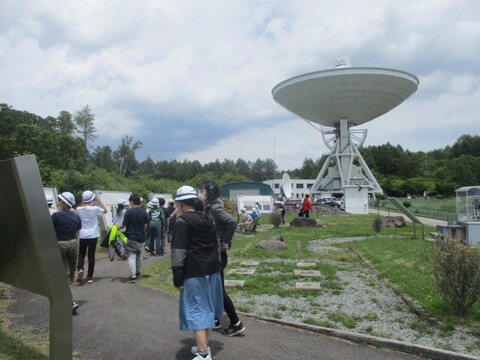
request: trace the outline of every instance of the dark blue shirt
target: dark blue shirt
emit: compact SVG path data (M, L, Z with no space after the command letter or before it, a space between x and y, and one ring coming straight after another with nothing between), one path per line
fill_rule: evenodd
M141 207L134 207L127 210L124 217L122 225L126 226L126 231L125 233L128 239L132 241L143 242L145 241L145 226L148 222L148 218L146 210Z
M54 227L56 233L57 241L66 241L76 239L77 230L78 231L82 228L81 219L76 213L76 212L64 210L60 210L52 214L52 220Z

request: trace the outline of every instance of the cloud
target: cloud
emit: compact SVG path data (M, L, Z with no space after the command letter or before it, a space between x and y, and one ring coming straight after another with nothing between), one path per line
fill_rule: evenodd
M420 78L419 91L398 108L366 125L369 133L365 144L399 143L406 149L426 151L453 143L462 133L478 134L477 106L479 100L480 2L473 0L389 0L372 4L372 0L347 0L340 3L312 0L242 0L220 1L114 0L71 2L56 0L8 0L0 2L0 100L17 108L44 116L56 115L64 109L73 113L88 103L93 110L99 136L94 145L119 144L123 135L130 135L144 144L138 154L143 160L149 153L154 160L177 158L208 162L223 157L234 159L242 156L247 160L273 157L273 136L276 140L275 155L279 168L298 168L305 157L315 158L327 151L318 133L307 124L275 103L270 93L274 85L290 77L327 68L337 55L348 55L353 65L394 68L410 72Z

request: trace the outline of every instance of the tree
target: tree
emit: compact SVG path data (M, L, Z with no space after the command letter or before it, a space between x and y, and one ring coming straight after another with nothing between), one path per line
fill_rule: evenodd
M258 159L251 165L251 176L250 176L252 180L257 182L261 182L273 177L276 169L276 166L272 159L262 160Z
M237 159L236 163L235 161L235 166L237 170L237 173L246 177L250 177L250 166L245 160L241 159Z
M96 139L97 136L95 135L96 131L95 127L93 123L95 119L94 115L91 108L86 104L82 109L76 112L74 119L77 127L77 131L81 136L84 142L85 152L86 158L88 155L88 147L87 145L88 141L92 141Z
M468 135L460 136L452 147L451 153L454 158L459 157L462 155L468 155L477 157L480 156L480 136L476 135L474 136Z
M117 165L113 157L113 152L109 145L101 147L96 147L94 151L91 155L91 162L98 167L106 170L110 172L113 172L117 170Z
M135 155L136 150L138 150L143 145L141 141L137 141L132 146L133 137L126 135L122 138L122 143L114 153L113 156L117 162L119 171L119 175L124 177L129 175L132 171L138 168L138 162Z
M77 129L72 116L68 111L61 111L57 117L56 119L57 131L62 135L64 135L73 136Z

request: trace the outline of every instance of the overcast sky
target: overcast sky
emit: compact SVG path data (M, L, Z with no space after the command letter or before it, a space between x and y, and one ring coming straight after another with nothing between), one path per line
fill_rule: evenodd
M136 158L143 161L148 154L155 160L198 160L203 163L225 158L250 160L274 158L280 170L299 168L306 157L315 159L328 151L319 133L304 121L275 103L270 92L276 84L288 78L309 72L327 69L336 56L347 55L353 66L384 67L406 71L419 77L419 90L396 109L360 127L369 129L365 146L391 143L413 151L427 151L453 144L463 134L479 135L480 128L480 0L352 0L334 1L312 0L186 0L182 1L164 0L69 0L1 0L0 5L0 102L43 116L57 116L62 109L73 113L88 104L95 114L95 125L99 136L92 147L108 145L115 149L125 134L144 143Z

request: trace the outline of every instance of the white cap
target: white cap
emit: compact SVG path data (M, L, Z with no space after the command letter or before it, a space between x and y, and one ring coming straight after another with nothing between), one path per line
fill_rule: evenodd
M82 202L85 203L89 203L95 200L95 195L92 191L88 190L82 193Z
M50 205L54 203L54 200L52 196L48 195L47 194L46 199L47 204L49 204Z
M246 207L245 209L244 207L239 210L242 212L246 212Z
M69 192L64 192L60 194L59 193L58 198L61 200L67 205L72 208L75 204L75 198L73 194Z
M122 206L128 205L126 200L122 199L120 199L117 201L117 205L124 205Z
M157 198L153 198L150 202L151 205L154 206L158 206L159 204L159 200Z
M175 201L181 201L194 198L197 198L197 194L194 188L190 186L181 186L177 191Z

